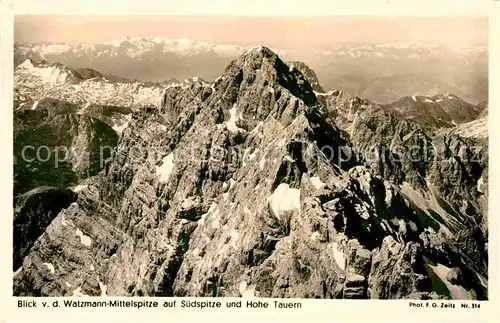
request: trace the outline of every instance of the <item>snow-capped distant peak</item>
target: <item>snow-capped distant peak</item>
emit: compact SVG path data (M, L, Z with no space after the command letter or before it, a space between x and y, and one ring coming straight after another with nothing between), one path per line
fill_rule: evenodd
M48 54L60 54L65 53L72 50L71 46L70 46L66 44L52 44L45 47L45 53Z
M82 53L96 57L104 55L116 56L124 54L133 58L135 58L151 51L156 51L159 53L173 53L181 55L194 55L200 53L213 53L224 56L236 56L242 54L249 47L240 45L228 44L217 44L184 38L166 38L165 37L130 37L93 44L67 44L63 43L55 44L49 44L45 43L29 45L20 45L26 50L38 53L42 58L54 56L70 52L76 55Z
M122 42L118 40L114 40L109 42L104 42L103 45L110 45L114 47L120 47L121 43Z
M253 46L249 48L248 48L246 53L250 53L256 51L254 52L259 52L263 50L263 46L261 45L256 45L258 46Z
M429 44L416 40L412 40L414 41L398 42L386 43L377 45L377 47L384 48L409 49L412 48L432 48L439 47L439 45L435 44Z
M47 64L41 63L35 65L29 58L17 67L16 71L20 77L32 79L38 79L41 83L60 84L69 82L74 75L72 71L56 64Z
M25 69L30 69L34 68L33 61L32 63L31 59L26 59L24 62L17 66L19 67L16 68Z
M15 98L20 101L35 102L30 104L33 110L37 108L39 100L46 98L51 98L68 102L87 108L89 104L110 105L129 107L156 105L161 101L165 85L160 83L147 84L138 81L132 82L111 81L97 73L98 76L85 78L79 73L59 63L49 63L45 61L38 62L28 59L16 67L14 75Z

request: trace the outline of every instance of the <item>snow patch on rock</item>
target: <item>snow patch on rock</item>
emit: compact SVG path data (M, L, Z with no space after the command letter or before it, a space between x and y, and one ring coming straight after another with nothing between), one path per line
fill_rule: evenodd
M34 66L31 61L30 59L26 59L25 61L18 66L18 68L26 69L30 69L35 67Z
M13 277L15 277L22 272L23 267L20 267L20 268L16 270L13 274Z
M300 214L301 207L300 200L300 190L298 189L290 188L288 184L282 182L275 190L269 198L268 196L268 204L276 217L280 220L280 215L284 212L293 210L297 210Z
M100 281L98 282L101 292L101 296L107 296L107 285L105 285Z
M247 286L247 285L246 281L242 281L244 282L241 282L239 286L239 290L240 294L243 294Z
M131 121L131 116L127 116L127 120L122 122L120 125L116 124L111 128L118 134L122 134L123 132L129 125L130 119ZM166 127L162 125L160 126L165 127L165 128L161 130L165 131L166 130Z
M412 231L416 232L418 229L417 225L412 221L410 221L408 222L410 227Z
M450 293L453 299L458 299L462 300L473 299L473 296L470 291L466 290L464 287L450 283L447 279L448 274L452 269L443 265L439 263L433 265L428 263L428 265L432 270L446 286Z
M479 280L481 285L486 289L488 289L488 280L480 274L476 272L475 273L475 274Z
M233 229L232 229L230 234L231 238L231 244L233 247L237 247L237 241L239 237L239 234L237 230Z
M76 193L77 193L88 187L88 185L78 185L73 188L71 189Z
M33 67L30 72L40 78L42 82L52 84L58 84L65 83L68 77L68 73L58 68L54 67Z
M477 191L481 193L484 193L484 185L485 185L483 177L481 176L478 181L477 184Z
M80 238L80 242L84 245L88 247L92 246L91 245L91 238L88 236L84 235L82 231L79 229L78 228L74 234Z
M251 298L256 296L255 287L256 286L248 286L245 280L239 285L239 291L242 298Z
M232 132L238 132L239 128L236 126L236 122L241 119L241 113L239 113L235 105L234 107L229 110L230 114L230 118L226 123L226 128Z
M55 273L55 269L53 265L50 263L43 263L44 266L53 274Z
M333 253L334 259L337 264L340 268L341 270L345 270L346 266L346 258L344 253L339 250L338 245L335 241L332 246Z
M217 217L219 214L219 208L217 203L213 202L206 213L202 215L198 222L199 225L204 225L207 220L212 218L213 217Z
M200 248L196 247L192 252L192 253L195 257L199 257L202 251Z
M259 166L260 170L263 170L265 166L266 162L266 159L263 157L262 157L259 162Z
M55 55L62 54L68 52L72 50L72 47L66 44L48 44L42 48L41 53L44 55Z
M258 153L259 153L259 149L254 149L256 150L252 152L249 156L249 160L252 160L257 157Z
M389 207L391 205L393 197L393 192L389 183L384 181L385 193L385 197L384 201L386 205L387 206Z
M316 189L320 189L324 187L326 184L322 182L318 176L315 176L310 178L311 183L315 186Z
M168 180L173 169L174 165L173 153L171 153L162 159L162 163L161 165L156 167L156 175L159 176L159 180L164 183L168 182Z
M61 220L61 225L63 226L67 226L68 224L68 223L64 215L62 215Z
M73 291L73 295L71 296L78 297L85 297L89 295L84 294L82 291L81 287L79 287Z
M312 233L310 240L314 242L319 241L322 239L322 235L318 232L316 231Z
M248 54L254 51L255 51L259 52L263 50L263 46L262 45L258 45L256 46L251 47L247 50L246 54Z

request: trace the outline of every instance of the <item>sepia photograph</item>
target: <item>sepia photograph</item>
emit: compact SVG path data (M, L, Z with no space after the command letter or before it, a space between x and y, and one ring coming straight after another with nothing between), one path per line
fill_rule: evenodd
M475 300L488 301L488 129L489 57L487 16L309 16L119 15L46 15L16 15L14 19L13 72L13 194L12 295L26 297L87 297L92 302L104 297L197 297L283 300L282 306L299 306L291 299Z

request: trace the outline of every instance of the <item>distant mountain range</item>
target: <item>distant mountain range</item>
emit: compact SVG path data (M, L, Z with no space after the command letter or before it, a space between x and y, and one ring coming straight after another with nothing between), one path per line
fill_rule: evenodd
M389 103L405 96L419 95L430 96L448 92L453 93L473 103L477 103L488 98L488 51L486 47L455 47L417 42L370 45L345 45L333 47L327 50L306 48L300 50L280 49L272 50L288 61L296 60L305 62L316 72L323 87L327 90L340 89L379 103ZM134 80L158 82L173 79L182 80L198 76L212 82L231 60L248 50L251 46L213 44L186 39L150 38L128 38L123 40L92 44L15 44L15 65L21 64L26 58L43 59L52 62L59 62L71 68L79 68L84 67L98 70L105 74L117 75Z

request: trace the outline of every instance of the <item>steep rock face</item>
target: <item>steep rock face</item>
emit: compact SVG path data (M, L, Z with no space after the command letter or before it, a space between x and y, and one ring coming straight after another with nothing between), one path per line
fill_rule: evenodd
M14 195L22 193L41 185L46 185L59 187L64 186L76 185L79 180L96 175L104 165L102 161L110 155L117 142L117 135L113 129L100 120L76 112L77 106L51 99L47 99L34 109L14 111Z
M457 130L465 128L461 125L451 130L434 129L428 132L396 111L343 93L339 91L334 91L318 96L320 101L327 107L329 114L349 138L362 163L371 169L375 173L396 184L408 182L412 188L430 191L432 185L438 186L437 192L448 200L458 209L462 208L463 200L477 200L476 187L488 163L488 142L479 136L469 136L463 135ZM449 195L451 189L456 190L459 194Z
M425 170L428 162L433 159L432 139L417 125L407 120L399 113L338 90L317 95L319 102L326 107L328 114L350 140L359 158L359 162L365 164L371 171L396 184L400 184L407 180L413 186L420 187L425 184Z
M293 68L297 68L307 79L311 86L314 91L317 92L321 93L325 92L323 88L321 86L318 78L315 72L308 66L304 63L299 61L292 61L287 63Z
M115 257L118 246L122 244L124 239L124 234L105 219L113 216L114 210L103 203L97 202L99 197L91 187L80 192L77 200L62 210L32 247L29 255L24 259L22 267L14 274L14 294L29 296L63 296L106 295L106 286L100 278L100 273L106 269L109 261ZM80 210L79 205L85 206L86 212Z
M14 216L13 222L14 230L14 271L19 268L23 260L38 237L44 232L46 228L62 209L66 207L76 200L77 196L74 192L68 189L61 189L45 186L41 186L19 196L15 199Z
M318 100L323 106L327 108L328 113L336 125L341 129L350 137L353 129L353 124L355 124L360 113L367 109L362 108L368 106L370 107L374 105L371 102L351 95L345 92L339 90L335 90L327 93L316 93Z
M485 275L487 264L486 250L487 242L487 194L488 150L486 117L445 130L437 128L444 125L440 123L427 123L426 131L420 126L421 122L411 117L407 120L404 115L405 111L397 112L391 107L377 105L340 91L331 91L327 93L317 93L318 101L327 107L329 114L350 139L360 159L371 171L400 186L405 197L416 211L422 222L437 229L444 224L447 238L438 238L442 241L450 240L449 247L473 270ZM459 100L458 106L456 97L449 95L445 99L442 95L431 98L416 97L411 99L412 103L424 101L434 103L449 99L441 112L471 118L480 112L486 115L487 101L473 108ZM447 252L442 252L439 256L443 256Z
M458 256L461 249L450 245L447 223L434 227L421 215L422 211L402 190L363 165L356 148L359 142L350 143L347 136L358 138L357 132L341 131L334 123L304 75L286 64L267 47L255 47L231 63L215 83L194 82L187 87L173 87L166 89L161 109L149 108L134 113L120 139L116 150L98 176L88 180L88 187L79 192L77 203L59 213L25 258L22 271L15 276L14 291L16 295L103 295L210 296L340 298L486 298L475 272L486 275L483 266L475 268ZM429 270L438 270L444 267L462 273L460 277L474 278L466 286L463 279L439 277L449 289L458 286L466 291L457 296L437 291ZM467 243L481 245L467 235Z
M487 259L485 247L487 243L487 193L488 147L487 140L473 136L457 136L455 130L447 131L424 131L419 125L407 120L400 114L385 107L376 105L347 95L343 100L339 101L339 91L320 96L329 112L348 135L362 162L373 172L400 186L402 193L419 215L420 221L445 235L445 238L430 238L440 240L456 253L460 262L467 263L473 272L478 272L482 275L486 275ZM446 257L448 250L439 254L439 257Z
M390 298L398 299L407 297L406 295L411 294L410 298L424 299L437 297L436 293L424 294L419 291L427 289L432 290L422 259L423 249L421 245L412 241L405 244L396 241L392 236L388 236L383 241L381 246L373 251L372 261L370 270L371 274L368 284L373 298L379 298L383 299ZM400 273L399 275L394 275L394 271Z

